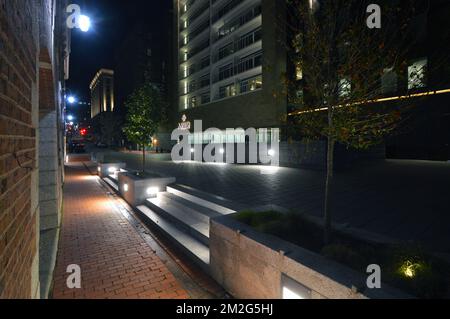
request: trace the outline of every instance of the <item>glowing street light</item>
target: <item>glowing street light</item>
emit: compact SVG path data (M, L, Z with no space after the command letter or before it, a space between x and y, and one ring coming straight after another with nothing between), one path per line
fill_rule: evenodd
M67 99L68 103L70 104L74 104L76 102L76 98L73 96L69 96Z
M78 19L79 19L78 21L79 27L82 32L88 32L91 26L91 21L89 17L85 15L80 15Z

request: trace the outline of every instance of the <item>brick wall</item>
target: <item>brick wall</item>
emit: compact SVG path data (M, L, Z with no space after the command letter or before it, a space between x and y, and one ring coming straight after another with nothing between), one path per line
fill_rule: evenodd
M29 298L35 296L36 289L32 288L37 266L36 260L38 256L37 211L37 206L31 193L37 189L36 168L37 161L35 112L37 112L37 104L33 96L37 76L36 67L37 46L35 12L35 8L26 1L18 1L0 0L0 298Z

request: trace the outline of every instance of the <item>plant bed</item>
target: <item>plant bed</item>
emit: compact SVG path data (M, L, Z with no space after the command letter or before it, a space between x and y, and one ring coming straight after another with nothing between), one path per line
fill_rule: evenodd
M249 211L235 214L231 217L239 222L249 226L258 232L275 236L329 259L344 265L367 277L367 265L376 264L381 267L383 285L387 284L402 290L411 295L421 298L443 298L448 297L448 291L450 275L450 266L444 261L428 253L418 245L410 244L397 244L376 242L359 238L342 231L334 230L332 244L324 245L322 240L323 230L321 226L305 216L291 213L272 211L255 212Z
M157 193L166 191L167 186L176 182L175 177L165 177L157 174L151 173L127 172L118 173L119 181L119 191L122 196L130 205L135 207L144 203L146 199L157 196Z

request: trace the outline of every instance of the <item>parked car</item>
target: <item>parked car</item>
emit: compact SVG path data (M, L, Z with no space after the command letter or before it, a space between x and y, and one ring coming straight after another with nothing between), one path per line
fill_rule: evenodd
M74 142L69 143L69 152L72 153L84 153L85 151L85 144L81 142L77 141L72 141Z

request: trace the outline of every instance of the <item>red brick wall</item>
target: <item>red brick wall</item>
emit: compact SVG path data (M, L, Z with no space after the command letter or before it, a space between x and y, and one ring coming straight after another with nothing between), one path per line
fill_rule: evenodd
M32 124L32 85L36 80L36 41L33 37L33 11L26 7L27 1L0 1L0 58L0 298L30 298L32 294L31 289L31 271L33 259L38 252L36 248L37 237L36 230L37 215L31 210L32 171L36 165L36 130ZM13 8L5 8L5 3L17 7Z

